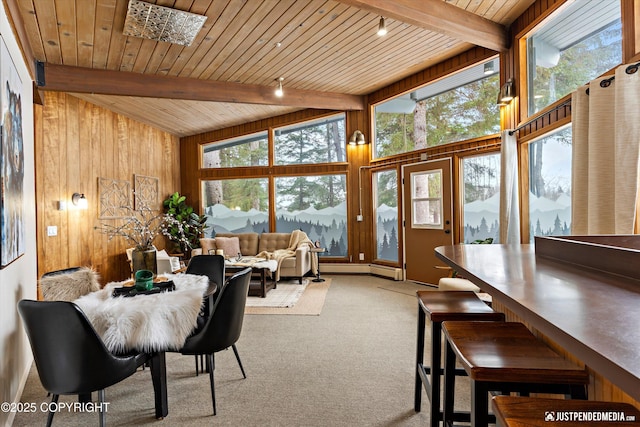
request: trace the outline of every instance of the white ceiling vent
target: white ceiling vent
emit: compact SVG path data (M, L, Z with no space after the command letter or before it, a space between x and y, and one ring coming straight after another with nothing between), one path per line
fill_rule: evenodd
M125 35L189 46L193 41L208 17L144 2L139 0L130 0L124 26L123 34Z

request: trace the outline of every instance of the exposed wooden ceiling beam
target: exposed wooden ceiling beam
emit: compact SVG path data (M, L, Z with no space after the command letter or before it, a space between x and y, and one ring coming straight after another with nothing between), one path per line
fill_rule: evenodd
M335 110L364 110L364 97L355 95L304 90L298 90L285 86L285 93L283 97L274 96L275 82L273 87L170 76L166 76L68 66L46 63L36 80L39 88L54 91L88 93L190 100L253 104L276 105Z
M341 2L371 12L432 31L447 35L453 38L498 51L506 51L509 46L508 32L504 26L469 12L440 0L337 0Z

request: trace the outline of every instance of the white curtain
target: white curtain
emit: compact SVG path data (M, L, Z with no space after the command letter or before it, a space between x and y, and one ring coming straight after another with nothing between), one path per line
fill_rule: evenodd
M508 130L502 132L501 139L501 170L500 213L500 243L505 244L520 244L520 239L519 198L518 183L518 170L517 143L515 135L510 135Z
M572 94L572 235L594 234L632 234L634 230L640 161L639 153L640 141L640 73L632 66L625 65L617 68L614 80L609 76L594 80Z

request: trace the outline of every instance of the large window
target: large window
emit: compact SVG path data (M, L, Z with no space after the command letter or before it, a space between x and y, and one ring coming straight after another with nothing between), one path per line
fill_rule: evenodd
M268 165L268 139L267 132L261 132L255 134L239 137L205 145L203 148L203 168L224 168L258 166L263 166Z
M528 148L529 156L529 207L530 241L533 242L533 236L558 235L569 235L571 231L571 166L572 160L571 149L571 127L566 127L561 130L530 143Z
M268 191L268 178L254 178L252 179L206 180L202 184L204 212L207 217L208 232L212 238L217 233L232 232L236 233L247 232L255 232L260 233L269 231L268 212L269 208Z
M398 187L397 169L373 172L374 198L375 213L374 217L376 234L375 233L376 245L376 259L397 262L399 258L398 233Z
M499 89L498 60L494 59L484 64L480 64L408 93L375 106L375 131L374 158L380 158L437 145L479 137L500 132L499 109L495 102Z
M529 104L529 114L532 114L575 90L575 89L621 63L622 53L621 42L622 38L621 23L620 0L580 0L572 3L537 29L533 35L527 38Z
M335 116L301 123L291 126L275 129L274 136L275 165L299 164L315 164L339 162L346 162L345 114L340 114Z
M463 243L472 243L478 241L485 241L489 238L493 239L493 243L499 243L499 216L500 194L500 153L467 157L462 159L463 179L463 220L464 228Z
M299 229L305 232L312 241L319 241L322 247L327 249L326 255L346 257L348 253L346 190L346 175L323 175L313 176L275 177L276 200L276 232L289 232Z

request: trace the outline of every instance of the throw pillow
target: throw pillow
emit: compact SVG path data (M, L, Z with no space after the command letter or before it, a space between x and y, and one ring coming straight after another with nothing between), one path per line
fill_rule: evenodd
M201 237L200 242L201 247L203 255L210 254L212 250L214 254L215 252L216 246L216 242L214 238L202 238Z
M239 238L237 237L216 237L216 245L217 249L222 249L224 252L224 256L228 257L232 257L237 255L237 254L241 253L240 249Z
M73 301L82 296L100 289L99 276L97 272L90 268L86 267L82 267L77 269L72 269L68 272L62 271L60 273L43 276L40 280L40 287L44 300L51 301Z

